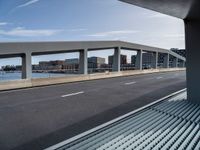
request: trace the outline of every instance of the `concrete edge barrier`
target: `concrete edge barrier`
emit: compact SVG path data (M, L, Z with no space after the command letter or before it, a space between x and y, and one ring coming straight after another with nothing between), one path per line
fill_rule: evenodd
M134 75L145 74L155 73L162 72L179 71L183 71L186 69L184 68L170 68L168 69L159 69L141 70L128 71L114 72L100 73L85 75L62 77L43 78L40 78L28 80L18 80L2 82L0 84L0 91L11 90L24 88L28 88L42 86L46 86L50 85L67 83L83 81L93 80L110 78L126 76L130 76Z

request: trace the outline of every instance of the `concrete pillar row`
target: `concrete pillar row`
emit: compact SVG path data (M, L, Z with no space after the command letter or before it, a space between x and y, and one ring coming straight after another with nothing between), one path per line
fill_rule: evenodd
M165 68L169 68L169 53L167 53L164 57L164 63L163 61L164 65L163 67Z
M28 52L22 55L22 79L31 79L32 77L32 56L30 52Z
M136 64L135 65L136 69L142 70L142 52L144 51L140 50L137 52L136 60Z
M113 66L112 67L113 71L120 72L121 62L121 48L120 47L116 47L114 50L113 62Z
M82 74L87 75L88 73L88 50L86 49L80 50L80 51L79 55L80 53L79 60L79 73Z

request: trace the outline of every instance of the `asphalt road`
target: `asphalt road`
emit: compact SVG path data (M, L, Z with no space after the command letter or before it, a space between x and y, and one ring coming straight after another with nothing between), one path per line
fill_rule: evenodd
M5 92L0 92L0 149L3 150L13 149L20 150L32 150L43 149L94 127L129 112L176 91L180 90L186 87L186 79L184 70L178 72L158 73L125 77L114 78L81 82L72 83L50 86L27 89Z

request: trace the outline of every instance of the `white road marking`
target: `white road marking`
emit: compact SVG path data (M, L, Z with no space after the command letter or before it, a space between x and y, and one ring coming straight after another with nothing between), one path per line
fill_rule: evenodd
M162 77L158 77L155 79L159 79L157 80L164 78Z
M83 91L75 93L73 93L60 96L63 98L66 97L73 96L77 95L82 94L85 92Z
M137 83L135 82L128 82L130 83L125 83L125 85L131 85Z

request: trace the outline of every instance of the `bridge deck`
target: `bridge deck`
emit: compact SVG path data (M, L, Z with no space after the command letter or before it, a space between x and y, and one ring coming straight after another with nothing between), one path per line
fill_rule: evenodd
M92 150L96 149L101 150L108 150L115 149L122 150L139 149L143 150L150 149L186 149L191 150L200 148L200 106L191 103L186 100L186 92L184 92L155 105L151 106L142 111L137 112L109 125L99 129L75 140L68 140L67 144L63 144L57 145L56 149L65 150L63 149L70 150L85 150L83 149Z

